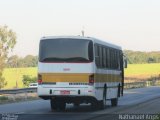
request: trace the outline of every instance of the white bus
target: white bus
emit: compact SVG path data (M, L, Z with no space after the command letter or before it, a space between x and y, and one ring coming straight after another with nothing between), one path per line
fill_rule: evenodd
M47 100L50 99L51 109L54 110L61 109L59 110L64 110L66 106L66 103L72 103L76 106L82 103L91 103L92 107L103 108L106 104L106 100L111 100L112 106L117 106L118 102L118 97L123 96L124 74L124 67L123 63L124 63L122 50L119 46L100 40L91 37L73 36L59 36L57 37L45 37L41 38L39 48L38 76L38 96L43 99Z

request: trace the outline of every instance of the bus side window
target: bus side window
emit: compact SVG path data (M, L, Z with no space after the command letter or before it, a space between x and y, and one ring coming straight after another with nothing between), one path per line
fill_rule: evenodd
M113 54L113 58L114 60L113 61L114 65L114 69L119 69L118 60L119 62L118 54L118 50L115 50L114 48L113 52L114 50Z
M113 61L113 53L111 48L110 50L110 55L109 53L110 57L110 63L109 61L110 65L110 69L113 69L113 63L112 65Z
M113 50L113 69L116 69L116 62L115 55L116 53L114 49Z
M120 51L118 49L117 54L117 69L120 70Z
M121 50L120 52L120 70L124 71L123 70L123 54Z
M106 68L110 68L109 59L110 61L109 52L109 48L106 48Z
M112 51L112 69L115 69L115 53L113 48Z
M89 49L88 50L89 60L93 61L94 57L93 59L93 44L90 40L88 47Z
M111 52L111 49L109 47L108 52L108 68L111 69L111 54L110 56Z
M100 61L99 50L99 46L97 45L95 45L95 62L97 67L101 66L100 65Z
M102 62L103 62L102 52L102 48L103 47L99 46L99 62L100 60L99 64L100 62L99 67L102 68L103 68Z
M117 52L118 51L114 50L114 69L117 69Z
M106 68L106 48L103 47L103 68Z

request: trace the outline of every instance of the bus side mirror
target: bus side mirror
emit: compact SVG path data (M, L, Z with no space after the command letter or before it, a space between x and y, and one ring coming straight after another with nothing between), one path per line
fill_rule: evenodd
M124 59L124 68L127 68L127 59Z

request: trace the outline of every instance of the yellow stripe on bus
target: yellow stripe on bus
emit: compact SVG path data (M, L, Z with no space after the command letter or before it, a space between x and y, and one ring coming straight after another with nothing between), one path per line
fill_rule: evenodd
M42 81L45 82L78 82L78 83L80 82L84 82L88 83L89 79L88 79L90 74L86 74L84 73L80 74L70 73L45 73L41 74L42 76Z
M95 78L96 82L121 82L122 81L122 77L120 75L110 74L95 74Z
M42 81L45 82L69 82L84 83L88 83L89 81L89 76L93 74L85 73L41 73L42 77ZM120 75L108 74L94 74L95 80L95 82L120 82L122 81L122 77Z

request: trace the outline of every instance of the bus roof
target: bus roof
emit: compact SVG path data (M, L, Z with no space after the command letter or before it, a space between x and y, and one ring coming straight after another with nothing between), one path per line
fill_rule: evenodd
M123 49L119 46L114 44L113 44L109 42L107 41L109 40L104 40L106 41L98 39L93 37L89 37L79 36L44 36L46 37L42 37L41 40L52 39L65 38L79 39L86 39L91 40L95 43L107 46L113 48L121 50Z

